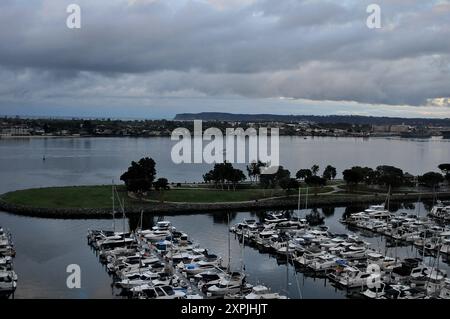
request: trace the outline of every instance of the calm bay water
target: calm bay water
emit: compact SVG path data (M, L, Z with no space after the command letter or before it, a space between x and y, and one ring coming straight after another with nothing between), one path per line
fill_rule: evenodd
M157 163L157 174L175 182L200 181L202 174L211 167L205 164L175 165L170 159L170 150L173 142L166 138L137 139L129 138L115 138L81 139L62 138L58 139L0 139L0 193L26 188L68 185L95 184L109 184L113 178L117 180L132 160L145 156L153 157ZM0 212L0 225L10 230L13 234L17 252L14 267L20 278L15 298L113 298L115 293L111 287L111 280L86 243L86 230L96 228L111 228L112 220L60 220L25 217ZM311 138L281 137L280 142L280 162L294 173L297 169L319 164L322 168L330 163L340 171L355 165L375 167L382 164L399 166L413 175L436 169L437 165L450 160L450 141L440 139L422 140L370 138ZM346 293L331 287L328 282L295 273L293 267L287 267L271 255L261 253L250 247L244 247L244 264L251 283L261 282L292 298L346 298ZM177 228L186 232L203 246L227 259L228 233L226 221L223 214L193 214L167 217ZM82 289L69 290L66 286L66 266L73 263L80 264L82 271ZM340 233L348 232L339 221L346 208L338 207L327 213L326 223L332 231ZM241 250L238 242L231 236L232 263L237 270L240 266ZM390 249L387 254L402 256L415 256L418 252L410 247L395 250ZM231 223L236 223L250 216L262 217L261 213L241 212L232 215ZM385 246L383 240L377 237L364 237L376 248ZM421 203L414 207L402 208L402 211L426 213ZM149 217L144 220L149 227L154 220ZM126 222L126 227L137 222L133 220ZM307 212L303 210L298 213L302 217Z

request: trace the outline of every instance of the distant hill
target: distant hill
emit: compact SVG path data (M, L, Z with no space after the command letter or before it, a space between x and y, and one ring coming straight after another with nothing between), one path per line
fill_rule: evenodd
M212 121L230 121L253 122L268 122L272 121L277 122L292 122L307 121L326 124L337 123L341 123L363 125L401 125L399 124L411 125L450 126L450 119L410 118L388 117L383 117L343 115L330 115L326 116L306 115L285 115L263 114L238 114L214 112L205 112L201 113L187 113L177 114L173 120L185 121L197 119L197 120Z

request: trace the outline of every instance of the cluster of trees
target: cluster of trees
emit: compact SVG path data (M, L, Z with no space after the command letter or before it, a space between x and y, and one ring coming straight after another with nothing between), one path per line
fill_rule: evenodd
M420 175L418 180L420 184L433 188L437 187L442 183L445 181L450 184L450 163L443 163L445 164L441 164L437 167L442 171L442 173L432 172L425 173L425 174L421 176Z
M378 167L374 170L373 168L356 166L343 171L343 180L349 185L357 185L363 183L369 185L381 185L394 187L405 186L415 186L414 176L407 173L404 173L402 169L392 166L383 165ZM450 183L450 164L440 164L439 169L446 175L436 172L428 172L418 177L417 181L422 185L433 188L437 187L446 180Z
M274 188L278 186L286 190L295 189L299 187L298 181L291 177L290 171L286 169L281 165L276 172L272 174L260 174L260 183L262 187L267 188Z
M302 169L298 171L295 178L291 177L291 172L282 166L280 166L276 172L271 174L263 174L262 171L268 165L260 161L256 161L247 166L247 171L250 181L257 182L264 188L273 188L280 187L285 190L289 191L298 188L302 179L307 185L314 186L325 186L328 180L334 179L336 176L336 168L328 165L323 172L322 176L318 176L319 170L320 169L318 165L314 165L311 169ZM203 178L206 183L213 183L223 189L225 185L232 186L236 190L236 185L246 179L245 175L241 170L233 168L231 164L227 162L215 164L214 169L203 175Z
M153 186L157 190L164 190L169 189L169 181L165 178L158 178L155 182L156 172L156 165L155 161L151 158L146 157L139 160L138 162L132 161L131 165L126 172L121 175L120 179L124 182L126 187L128 191L139 194L143 194L151 190Z
M262 162L259 159L257 162L253 162L249 165L246 167L248 176L249 176L251 182L252 181L258 182L261 175L262 170L267 167L267 164Z
M337 173L336 168L330 165L326 166L321 176L318 175L320 168L318 165L314 165L309 169L300 169L296 174L296 178L299 180L303 180L307 185L314 186L325 186L329 180L335 179Z
M225 185L229 191L230 185L232 185L234 191L236 188L237 184L245 180L246 177L242 170L235 169L230 162L225 161L224 163L216 163L213 169L203 175L203 178L206 183L214 183L218 187L220 186L223 190Z
M260 184L265 188L273 188L278 186L288 191L294 189L298 189L301 180L302 181L309 186L318 187L326 186L327 181L331 180L335 178L337 174L336 168L330 165L325 168L321 176L318 175L320 168L318 165L314 165L309 169L301 169L296 173L295 178L291 177L290 171L281 166L277 172L273 174L264 174L260 175Z
M411 180L411 175L404 173L402 169L393 166L383 165L382 166L378 166L375 170L371 168L367 167L363 167L357 166L351 168L343 171L343 178L345 182L349 185L357 185L363 183L370 185L381 185L394 187L405 186L413 186L413 180Z
M335 179L337 172L333 166L328 165L319 177L320 166L314 165L309 169L301 169L297 171L295 178L291 177L290 171L282 166L273 174L262 174L262 169L266 167L265 163L258 161L247 166L247 172L251 181L258 182L263 188L271 188L280 187L285 190L298 189L300 180L310 186L325 186L329 180ZM367 185L381 185L394 187L405 186L414 186L415 181L413 176L394 166L382 165L374 169L367 167L355 166L343 171L343 179L349 185L357 185L363 183ZM165 178L158 178L155 182L156 174L156 163L152 158L144 157L137 162L133 161L128 169L120 178L125 184L128 191L140 194L144 194L154 188L159 191L169 189L169 181ZM218 187L230 189L231 185L234 191L239 183L246 180L246 176L242 170L234 168L231 163L226 162L215 164L213 169L202 176L206 183L213 183ZM450 184L450 162L438 166L442 173L434 172L428 172L418 177L418 182L423 185L434 188L446 181Z

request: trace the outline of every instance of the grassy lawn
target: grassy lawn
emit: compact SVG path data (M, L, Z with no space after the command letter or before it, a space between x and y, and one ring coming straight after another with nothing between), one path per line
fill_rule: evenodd
M249 201L271 197L287 196L286 191L279 189L272 190L270 189L243 189L234 191L232 190L208 189L200 188L198 189L174 189L167 191L162 194L158 192L153 192L149 195L149 199L156 200L160 200L163 195L164 201L177 202L196 202L209 203L228 202ZM325 188L309 189L309 194L312 195L316 193L323 193L333 190L331 187L323 187ZM298 191L291 191L289 195L296 195ZM303 196L305 196L306 190L302 190Z
M79 187L63 187L45 188L24 190L8 193L1 197L6 201L15 204L34 207L47 208L107 208L112 206L111 193L111 186L81 186Z
M111 186L106 185L103 186L56 187L24 190L17 191L5 194L1 198L7 202L24 206L46 208L110 208L112 205L111 196ZM286 196L286 191L279 189L272 190L270 189L245 189L233 191L213 189L197 188L190 189L174 189L165 191L163 195L164 201L212 203L225 202L250 201L267 197ZM129 198L125 194L124 188L120 186L119 191L121 198L125 198L125 204L127 207L139 204L143 203ZM308 193L312 196L316 193L328 192L332 190L331 186L322 188L310 188ZM153 191L149 194L148 199L161 201L161 192ZM296 195L298 191L291 191L291 195ZM306 196L304 188L302 191L302 197ZM146 201L145 205L153 205Z

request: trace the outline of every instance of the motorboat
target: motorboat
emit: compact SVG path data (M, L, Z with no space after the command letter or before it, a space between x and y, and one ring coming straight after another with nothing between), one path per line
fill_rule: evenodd
M168 285L162 286L155 286L143 285L145 286L140 286L132 288L131 291L137 298L142 299L183 299L187 294L182 291L174 288Z
M12 294L13 294L17 287L17 282L18 278L16 273L15 272L11 270L12 271L0 271L0 296L4 296L8 297Z
M277 229L281 229L285 230L288 229L292 229L294 230L306 228L308 225L308 223L306 219L305 219L294 218L286 221L277 222L275 228Z
M244 296L244 299L251 299L255 300L260 299L287 299L287 297L282 295L278 293L271 292L269 288L265 286L261 285L257 285L252 288L252 289L250 293Z
M340 252L340 256L343 258L347 259L352 258L352 259L365 258L367 255L367 248L364 246L349 246L347 250L343 251Z
M235 294L241 291L249 291L253 286L245 282L245 275L238 273L234 273L228 275L220 280L218 284L210 286L207 290L207 293L213 296L224 296L228 294Z
M363 287L367 286L367 285L370 280L372 274L361 270L355 267L347 266L343 270L340 274L337 279L337 283L342 286L348 288Z
M319 255L315 260L308 264L308 267L314 271L322 271L327 270L333 268L336 264L337 259L338 261L338 257L334 255L330 254Z
M391 269L397 266L397 262L395 258L389 257L376 252L370 252L368 253L367 254L367 264L369 265L374 264L379 266L381 270Z
M426 295L426 290L422 288L411 287L411 286L399 284L397 285L389 285L389 286L385 288L384 295L379 298L381 299L422 299L427 296Z
M300 256L294 259L294 261L300 265L300 266L307 267L321 256L325 255L327 253L324 251L313 252L309 251L305 251L302 256Z
M267 223L276 223L285 222L289 220L285 217L284 218L284 214L280 213L268 213L264 220Z
M371 287L360 293L366 298L371 299L379 299L385 295L386 284L381 282L380 284L373 287Z

